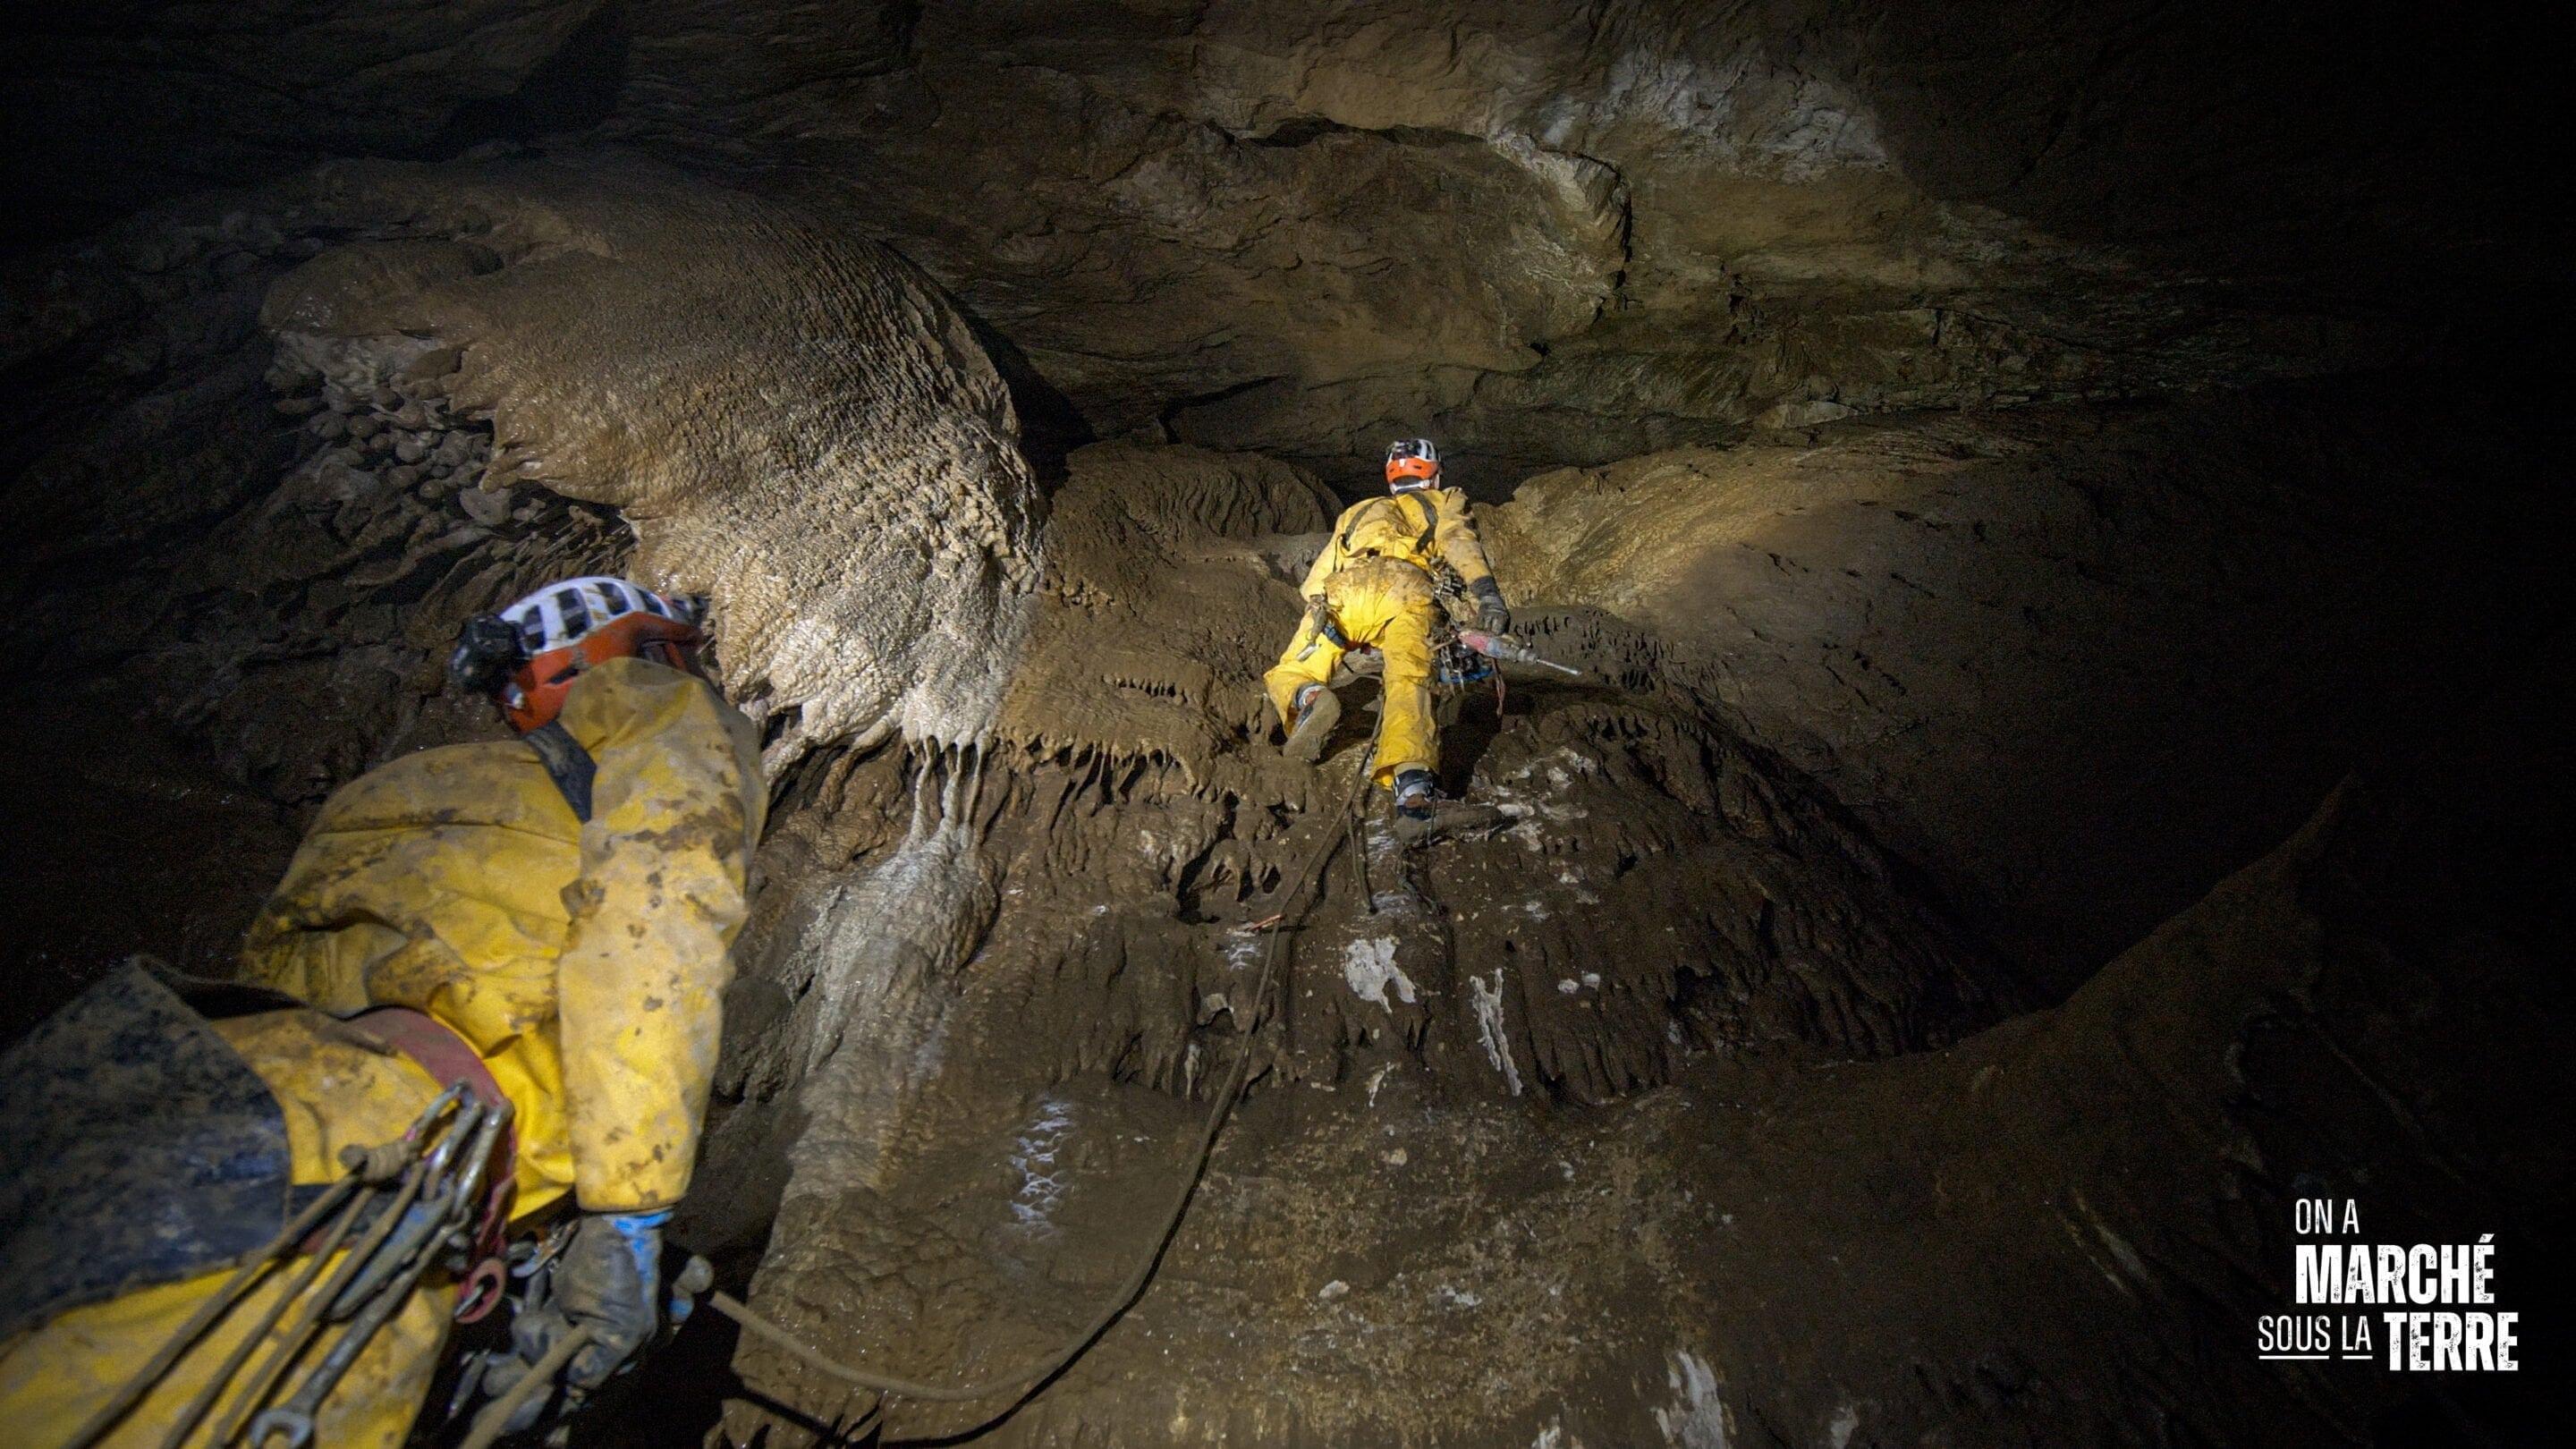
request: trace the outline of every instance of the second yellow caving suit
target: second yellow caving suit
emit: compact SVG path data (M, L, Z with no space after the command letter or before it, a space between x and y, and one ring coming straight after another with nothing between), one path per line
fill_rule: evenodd
M572 687L559 719L597 764L591 820L579 822L532 748L516 740L448 746L393 760L329 799L244 943L241 976L315 1005L213 1023L272 1090L284 1110L296 1184L336 1180L338 1147L392 1140L435 1095L438 1083L406 1057L367 1050L335 1018L375 1006L412 1006L452 1028L482 1057L517 1113L516 1217L572 1194L587 1212L633 1212L674 1205L687 1190L717 1053L731 945L746 912L748 864L767 807L755 728L698 677L631 657L597 666ZM231 1274L227 1270L148 1288L62 1314L0 1350L0 1418L13 1442L61 1443ZM455 1285L432 1277L382 1330L316 1416L318 1444L395 1448L408 1432L445 1341ZM233 1313L102 1444L153 1446L292 1274L278 1274ZM188 1442L200 1444L225 1411L221 1402Z
M1389 788L1399 771L1437 769L1437 727L1432 710L1434 639L1443 619L1432 572L1444 561L1471 590L1492 571L1468 516L1466 497L1457 489L1432 486L1362 501L1343 512L1300 589L1303 598L1323 599L1349 644L1376 647L1383 660L1381 716L1372 773L1376 783ZM1294 727L1295 694L1308 683L1328 685L1345 651L1319 632L1310 613L1264 682L1284 728Z

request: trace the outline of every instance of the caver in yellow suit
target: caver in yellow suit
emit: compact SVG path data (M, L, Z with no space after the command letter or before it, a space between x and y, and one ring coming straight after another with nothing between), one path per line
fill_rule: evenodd
M435 748L388 763L334 794L245 939L242 975L312 1004L210 1023L282 1108L293 1183L320 1184L341 1176L339 1149L394 1140L441 1088L428 1069L339 1018L372 1007L416 1007L464 1041L515 1110L515 1219L570 1198L581 1212L652 1221L687 1191L717 1048L730 945L744 916L748 859L766 808L754 728L697 675L640 657L607 657L552 679L554 724L588 760L587 823L576 814L577 789L523 739ZM63 1444L230 1274L229 1265L63 1310L0 1347L0 1435L12 1444ZM315 1415L315 1442L328 1446L400 1444L435 1368L457 1297L455 1282L432 1273L377 1335ZM199 1344L99 1443L155 1445L292 1276L278 1272ZM222 1400L187 1442L196 1444L228 1411Z
M1434 574L1444 564L1478 603L1487 628L1505 633L1510 623L1460 490L1438 486L1438 454L1426 440L1409 439L1390 448L1387 479L1398 491L1354 505L1342 514L1301 587L1310 612L1264 683L1296 753L1301 732L1311 737L1317 709L1339 715L1328 690L1348 648L1374 647L1383 658L1382 699L1373 770L1374 781L1402 793L1399 781L1427 786L1438 759L1437 725L1431 708L1436 636L1445 623Z

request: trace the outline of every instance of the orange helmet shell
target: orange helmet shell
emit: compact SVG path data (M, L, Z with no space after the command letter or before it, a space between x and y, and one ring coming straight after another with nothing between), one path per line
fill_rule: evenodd
M622 579L589 575L551 583L495 613L467 620L449 664L449 678L457 687L492 695L512 725L524 733L553 723L574 681L586 670L616 658L640 657L703 676L693 651L702 641L700 601L667 596Z
M701 673L694 650L704 634L693 624L637 611L592 630L571 643L536 655L512 675L510 686L502 691L499 699L508 721L522 733L543 727L557 717L574 682L589 669L617 658L639 657L692 673Z
M1438 478L1440 471L1440 456L1436 444L1428 438L1408 438L1395 440L1387 450L1385 466L1386 482L1393 491L1401 493L1427 486Z

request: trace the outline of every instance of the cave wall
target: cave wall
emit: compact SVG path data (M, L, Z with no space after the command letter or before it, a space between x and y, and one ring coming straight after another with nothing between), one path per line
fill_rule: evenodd
M2474 151L2480 117L2520 106L2484 28L2373 6L2321 26L2292 7L2253 23L2225 5L2007 5L1933 14L1877 5L1447 5L1384 0L1317 11L1268 5L888 4L873 27L815 13L739 29L704 25L688 4L640 8L627 97L611 127L703 165L759 169L783 185L862 193L872 232L917 259L1013 340L1104 436L1138 427L1220 448L1262 448L1335 472L1366 467L1384 435L1431 431L1453 447L1469 485L1496 495L1520 472L1744 435L1822 415L2134 394L2389 357L2428 316L2455 326L2495 315L2475 280L2534 239L2518 226L2456 227L2520 186L2511 169ZM1044 118L1004 147L985 143L994 116Z
M2569 598L2548 544L2559 505L2504 413L2444 376L2408 372L2108 407L2059 405L1837 425L1801 444L1673 451L1531 478L1485 524L1492 552L1516 597L1608 611L1665 641L1659 662L1754 738L1812 773L1884 840L1924 867L1969 920L2057 990L2070 986L2290 830L2355 763L2409 749L2565 620Z
M0 234L9 247L61 242L187 191L268 180L334 155L431 156L514 135L528 136L595 123L615 98L623 6L598 0L474 0L428 7L355 0L206 7L165 0L113 0L106 4L17 16L1 85L11 97L12 204Z
M22 564L1 587L13 829L45 843L11 895L30 1011L135 944L210 966L325 791L393 753L493 729L435 676L458 619L556 573L614 567L714 597L725 687L764 723L776 805L734 990L707 1167L679 1234L828 1349L938 1378L1013 1364L1078 1324L1141 1251L1215 1074L1250 1049L1261 1076L1152 1295L991 1442L1115 1443L2404 1442L2432 1407L2474 1427L2522 1423L2531 1406L2268 1375L2227 1350L2270 1298L2280 1197L2297 1180L2452 1183L2392 1196L2406 1228L2521 1233L2564 1209L2564 1157L2533 1148L2489 1063L2548 1063L2552 754L2508 711L2429 764L2411 754L2566 618L2546 550L2564 531L2515 333L2564 306L2527 201L2564 184L2536 137L2538 48L2491 55L2478 19L2176 5L1492 5L500 3L429 12L345 0L208 15L159 4L45 21L0 79L23 127L7 277L0 517ZM1388 434L1426 431L1459 460L1530 638L1588 679L1512 678L1506 713L1466 710L1445 782L1510 810L1499 835L1410 858L1332 813L1368 724L1360 709L1321 774L1279 760L1255 681L1294 617L1292 579ZM784 1357L744 1347L725 1432L798 1443L861 1406ZM693 1401L616 1438L697 1438L716 1411ZM910 1406L899 1428L962 1432L990 1411ZM1274 942L1289 975L1249 999Z

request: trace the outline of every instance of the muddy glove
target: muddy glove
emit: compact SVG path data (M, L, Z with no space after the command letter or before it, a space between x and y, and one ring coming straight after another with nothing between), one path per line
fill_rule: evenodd
M568 1406L623 1369L659 1326L658 1299L662 1227L671 1213L663 1212L588 1215L579 1220L552 1271L552 1295L543 1306L521 1314L512 1325L513 1356L486 1370L484 1393L497 1398L528 1373L562 1336L577 1326L591 1330L591 1343L576 1354L562 1373ZM508 1427L513 1432L532 1426L546 1409L550 1395L539 1394L520 1409Z
M1477 604L1479 627L1486 632L1499 635L1510 633L1511 615L1499 587L1491 577L1476 580L1470 590Z

